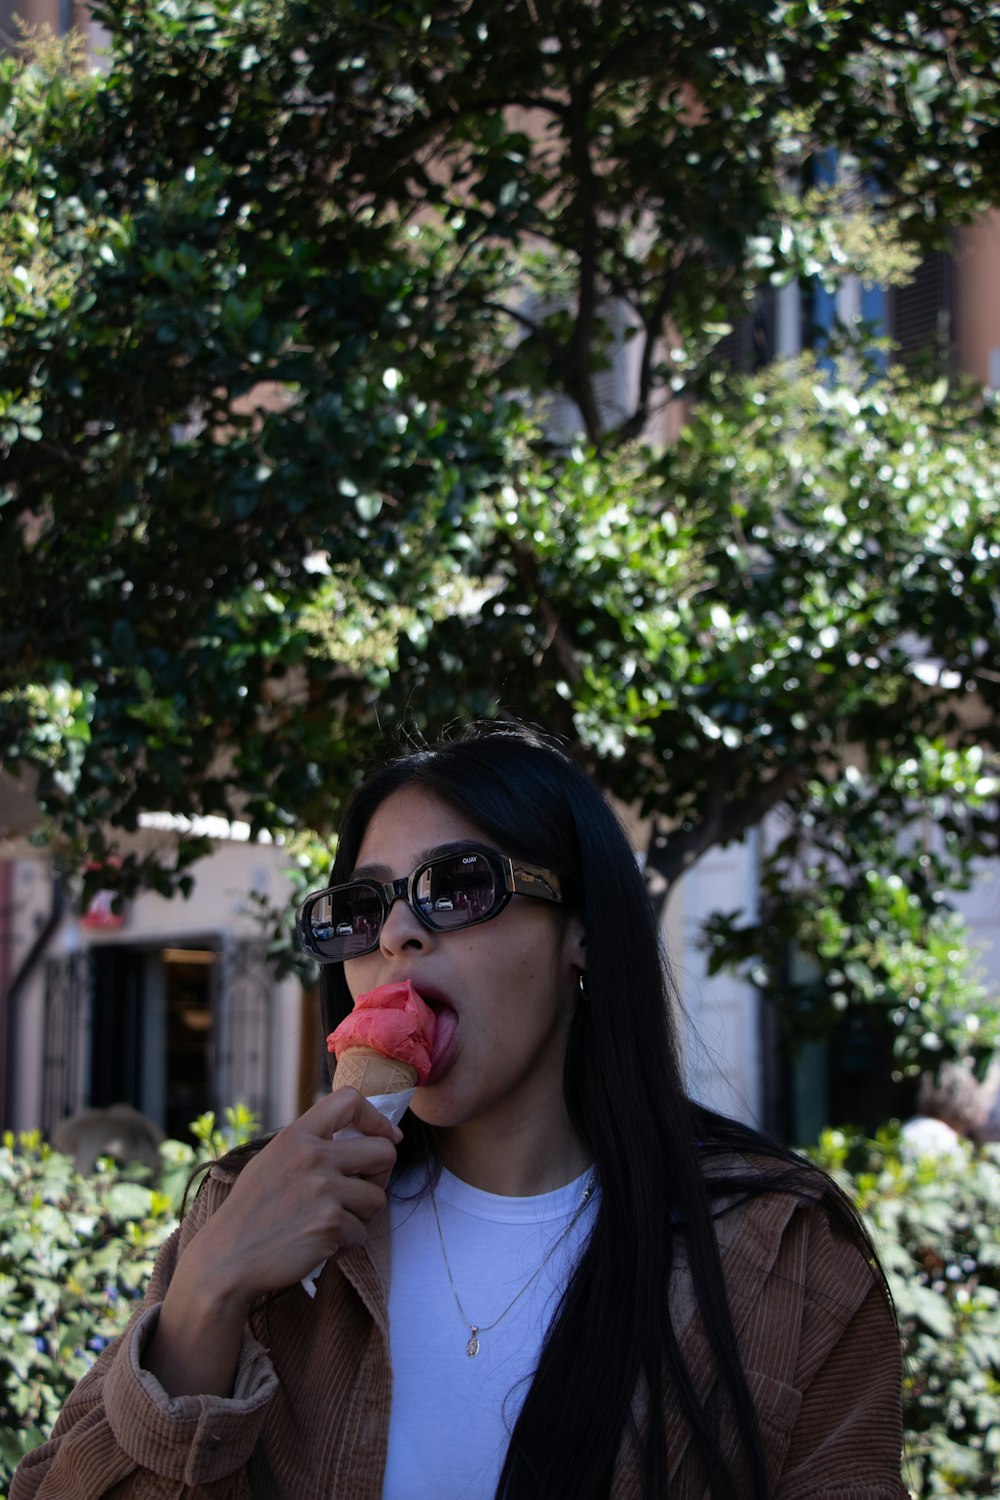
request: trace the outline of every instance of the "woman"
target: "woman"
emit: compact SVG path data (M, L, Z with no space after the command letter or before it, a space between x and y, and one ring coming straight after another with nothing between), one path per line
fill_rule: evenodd
M10 1498L187 1496L367 1500L473 1497L638 1497L900 1500L900 1350L885 1285L864 1234L842 1196L824 1176L745 1129L691 1103L683 1093L661 956L638 865L618 823L590 781L550 742L501 723L389 764L360 788L344 821L326 905L306 903L300 930L322 967L325 1020L336 1023L361 992L408 979L436 1013L431 1068L399 1133L351 1089L336 1090L264 1146L214 1167L183 1227L162 1252L140 1313L70 1397L49 1442L22 1462ZM313 1302L298 1284L326 1256Z

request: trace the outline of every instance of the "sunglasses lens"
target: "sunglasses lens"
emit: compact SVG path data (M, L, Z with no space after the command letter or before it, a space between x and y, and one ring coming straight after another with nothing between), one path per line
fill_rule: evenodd
M497 880L491 864L483 854L472 852L459 852L433 861L422 870L416 883L414 900L431 925L438 929L447 930L469 925L489 915L498 902Z
M321 896L310 909L308 924L316 951L324 958L336 960L347 959L372 950L377 944L382 922L382 904L378 891L373 887L360 883Z

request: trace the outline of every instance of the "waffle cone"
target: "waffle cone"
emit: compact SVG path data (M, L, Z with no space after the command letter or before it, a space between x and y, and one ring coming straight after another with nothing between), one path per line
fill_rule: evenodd
M366 1096L397 1093L412 1088L417 1082L417 1071L410 1065L385 1056L372 1049L364 1047L348 1047L338 1060L333 1079L333 1088L353 1087Z

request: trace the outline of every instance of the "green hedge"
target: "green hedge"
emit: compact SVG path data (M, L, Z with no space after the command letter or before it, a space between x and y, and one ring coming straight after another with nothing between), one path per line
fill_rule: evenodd
M855 1197L870 1223L891 1280L906 1343L907 1477L915 1500L995 1496L1000 1492L1000 1148L963 1149L958 1157L907 1163L900 1159L897 1135L889 1130L873 1141L830 1130L814 1155ZM185 1184L197 1163L256 1133L256 1123L244 1110L235 1110L221 1132L207 1115L194 1126L197 1147L166 1142L163 1169L152 1186L145 1173L104 1163L90 1179L75 1174L71 1161L53 1152L35 1136L4 1137L0 1152L0 1500L19 1457L42 1440L70 1389L122 1326L151 1269L157 1249L174 1225Z
M93 1177L80 1177L70 1159L53 1151L36 1134L4 1135L0 1147L0 1500L4 1500L12 1471L21 1456L42 1441L70 1390L124 1325L148 1278L158 1249L175 1224L186 1184L197 1165L256 1133L258 1124L245 1109L227 1111L227 1126L219 1130L211 1113L194 1124L195 1146L170 1141L162 1147L164 1165L153 1183L146 1168L123 1168L102 1159Z
M854 1197L870 1225L893 1290L907 1353L904 1394L907 1434L907 1481L916 1500L936 1500L940 1497L992 1497L1000 1494L1000 1148L959 1146L957 1156L901 1160L898 1130L886 1130L873 1141L839 1131L827 1131L814 1155Z

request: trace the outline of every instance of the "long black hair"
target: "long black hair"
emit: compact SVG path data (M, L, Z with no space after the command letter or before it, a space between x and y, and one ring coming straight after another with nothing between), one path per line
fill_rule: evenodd
M639 864L619 821L595 785L552 740L519 724L496 720L389 762L361 785L345 813L331 882L349 880L370 818L391 793L412 786L431 792L474 824L504 852L554 870L568 886L583 917L587 947L586 996L575 1010L565 1058L564 1095L572 1124L595 1163L601 1190L594 1229L544 1340L540 1361L510 1439L496 1500L596 1500L609 1494L617 1456L634 1420L634 1399L646 1391L642 1418L643 1494L649 1500L667 1494L668 1465L663 1399L653 1395L669 1390L687 1418L714 1500L739 1492L684 1364L669 1308L670 1273L681 1241L696 1300L736 1425L754 1500L767 1500L767 1482L761 1441L728 1307L713 1215L720 1199L778 1189L825 1201L835 1220L870 1259L871 1249L850 1207L826 1178L757 1133L695 1105L685 1094L674 1027L677 1008ZM325 1030L329 1032L352 1007L342 966L325 966L320 981ZM411 1118L400 1154L401 1168L433 1153L433 1132Z

